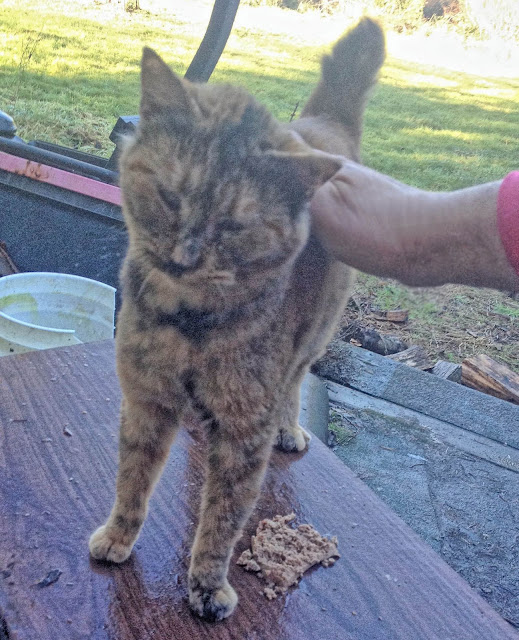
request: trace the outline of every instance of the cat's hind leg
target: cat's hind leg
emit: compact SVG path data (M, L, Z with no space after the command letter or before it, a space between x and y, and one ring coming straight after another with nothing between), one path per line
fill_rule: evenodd
M148 502L168 455L170 447L179 426L180 413L155 404L139 403L124 398L121 409L121 422L119 442L119 463L116 490L116 500L107 522L95 531L90 538L89 545L90 553L94 558L119 563L128 558L147 514Z
M276 446L280 449L286 452L303 451L307 446L311 439L311 435L299 424L300 402L300 390L306 367L304 367L304 372L300 371L296 374L288 385L285 393L281 398L274 413L273 418L274 423L278 426L278 432L276 440Z
M272 447L273 435L264 425L256 429L249 426L247 417L234 424L221 425L215 420L210 428L209 441L208 469L202 502L200 519L193 547L189 576L189 596L190 606L196 614L209 621L219 621L230 615L237 603L237 595L227 579L228 567L235 543L241 535L243 527L251 512L256 501Z

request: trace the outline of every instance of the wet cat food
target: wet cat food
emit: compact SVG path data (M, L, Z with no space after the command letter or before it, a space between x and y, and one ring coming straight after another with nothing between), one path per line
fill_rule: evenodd
M256 572L267 584L263 591L264 595L269 599L275 598L297 582L309 568L319 563L326 567L333 565L340 556L337 546L338 542L336 537L328 538L321 536L311 524L302 524L295 528L291 525L296 517L294 513L284 516L278 515L271 519L265 519L260 522L255 535L251 538L251 548L243 552L237 562L248 571Z

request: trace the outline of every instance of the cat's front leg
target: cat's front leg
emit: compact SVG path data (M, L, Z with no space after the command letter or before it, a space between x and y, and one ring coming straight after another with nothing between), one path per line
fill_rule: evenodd
M210 621L219 621L230 615L236 606L238 598L234 590L227 580L228 567L235 543L241 535L242 529L252 510L257 498L271 450L273 437L265 428L256 432L251 428L247 435L243 435L243 429L234 431L227 426L223 427L214 421L210 433L208 470L202 503L200 520L193 547L189 576L189 599L191 607L199 616Z
M167 458L172 441L178 430L180 415L178 410L174 411L152 403L135 402L127 398L122 401L119 446L119 463L116 488L116 500L107 522L96 530L92 535L89 542L90 552L93 558L120 563L128 558L139 533L146 516L149 499Z

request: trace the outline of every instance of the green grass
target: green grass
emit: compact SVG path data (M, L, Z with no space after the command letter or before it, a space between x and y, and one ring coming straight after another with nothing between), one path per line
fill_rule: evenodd
M177 2L167 11L125 13L120 5L73 0L64 5L38 0L24 6L12 0L0 2L1 33L0 80L1 108L12 114L24 139L40 138L108 156L112 148L107 136L119 115L138 113L140 56L143 44L153 45L178 72L183 73L194 54L205 29L206 16L192 24L185 15L175 16L175 7L187 3ZM366 164L425 189L450 189L498 178L517 165L517 145L519 80L489 79L429 68L389 59L367 110L363 151ZM239 24L234 30L213 79L237 83L249 88L279 119L288 120L297 103L303 104L316 81L323 47L304 43L294 30L293 35L270 33L252 22L248 25ZM209 18L209 3L200 3ZM198 5L193 1L193 16Z
M498 292L487 289L480 290L456 285L448 285L437 288L409 288L392 281L383 280L360 273L353 295L355 303L346 309L343 321L344 325L354 322L363 326L374 328L381 332L396 335L409 345L418 344L424 346L432 359L444 359L455 362L459 362L478 353L484 353L510 366L519 373L519 301ZM380 311L406 308L409 312L409 322L405 324L394 324L378 320Z
M383 311L399 309L405 309L409 310L409 317L413 320L420 320L425 321L438 314L437 304L435 302L424 300L417 290L411 289L394 282L380 286L380 281L374 277L372 280L378 284L375 290L373 301L374 306Z
M511 318L519 318L519 308L514 308L508 305L501 303L497 303L494 307L494 312Z

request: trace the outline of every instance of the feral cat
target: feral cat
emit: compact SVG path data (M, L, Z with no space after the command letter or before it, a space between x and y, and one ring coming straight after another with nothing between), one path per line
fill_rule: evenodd
M123 296L116 341L118 373L123 391L116 500L107 522L90 537L91 556L120 563L128 558L146 516L150 496L160 474L185 409L191 405L206 423L208 439L207 475L189 573L189 598L192 609L206 620L220 620L231 614L238 600L226 577L233 548L255 503L273 443L287 451L304 450L309 436L298 426L299 386L311 363L323 352L342 310L353 277L350 269L329 257L310 233L309 202L315 190L339 169L341 160L315 151L319 149L357 159L365 99L384 58L384 38L377 24L366 18L324 58L320 83L306 105L301 119L286 126L279 123L244 90L231 86L191 84L177 77L155 53L145 48L142 61L141 121L135 138L128 143L121 163L121 183L130 244L122 272Z

